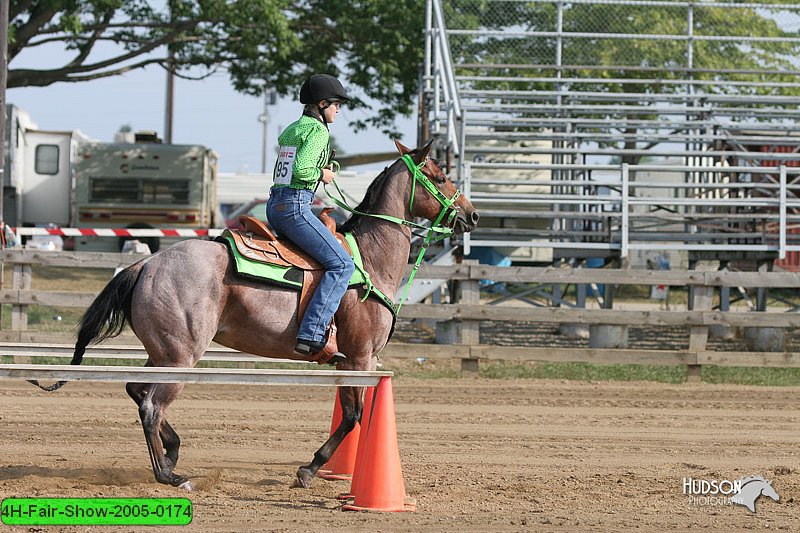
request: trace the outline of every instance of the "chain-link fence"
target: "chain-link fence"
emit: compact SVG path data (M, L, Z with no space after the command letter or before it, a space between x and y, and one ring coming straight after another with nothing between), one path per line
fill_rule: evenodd
M429 131L442 142L474 200L497 219L496 229L488 223L467 239L477 246L548 246L581 244L608 248L645 247L656 241L681 250L735 250L764 253L796 251L800 243L793 230L800 222L800 136L795 133L800 115L800 4L717 2L589 0L431 0L426 70ZM536 213L526 218L517 215L527 210Z
M777 82L796 82L800 46L800 4L620 1L610 0L578 0L567 2L548 0L443 0L442 5L454 62L461 74L493 72L551 74L574 78L643 78L712 80L716 91L731 92L726 82L765 82L770 85L734 85L734 92L780 92Z

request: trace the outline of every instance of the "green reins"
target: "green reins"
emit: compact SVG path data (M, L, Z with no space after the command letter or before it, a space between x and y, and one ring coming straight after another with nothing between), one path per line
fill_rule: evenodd
M411 193L409 203L409 212L413 214L413 207L416 185L418 181L443 207L430 228L414 222L388 215L375 214L358 211L348 205L341 190L334 179L333 183L342 201L332 196L324 184L324 190L334 204L353 214L381 219L401 225L427 231L424 240L399 303L395 305L394 311L397 315L405 301L414 278L429 246L451 236L453 232L452 226L457 214L457 209L452 207L462 192L458 189L451 198L447 198L431 181L421 170L426 161L416 165L410 155L404 154L402 159L413 176ZM367 272L363 271L364 276L368 283L366 298L374 288Z

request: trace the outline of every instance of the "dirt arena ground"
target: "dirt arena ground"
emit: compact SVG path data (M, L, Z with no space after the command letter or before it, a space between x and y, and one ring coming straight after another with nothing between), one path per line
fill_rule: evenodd
M178 472L193 478L198 490L189 494L195 509L191 531L543 531L800 530L800 389L603 382L596 383L531 380L420 380L401 378L394 383L400 451L407 493L417 499L416 513L381 514L342 512L334 496L350 487L348 482L316 480L309 491L290 487L297 466L307 462L329 431L334 391L324 387L255 386L241 387L189 385L168 417L184 440ZM46 394L25 383L0 381L0 497L165 497L188 494L154 482L135 409L120 384L71 383L57 393ZM755 514L739 505L715 506L692 505L682 491L682 479L737 479L749 475L764 475L781 496L779 503L761 496ZM61 528L67 531L117 531L121 528ZM53 531L58 529L33 527L9 531Z

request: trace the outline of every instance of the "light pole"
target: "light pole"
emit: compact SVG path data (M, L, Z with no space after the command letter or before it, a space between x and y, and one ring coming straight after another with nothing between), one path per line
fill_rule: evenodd
M165 111L164 134L164 143L168 144L172 144L173 134L174 102L174 52L170 49L167 64L166 92L165 97Z
M168 43L167 46L168 55L167 60L167 74L166 83L165 106L164 137L164 143L172 145L173 137L174 105L175 81L175 47L172 43ZM175 0L169 0L168 4L170 20L173 24L176 22L176 4Z
M262 149L261 172L262 174L266 174L267 170L268 134L269 112L269 105L276 105L277 93L269 87L265 86L264 95L264 105L262 114L257 118L262 124Z
M4 213L5 196L4 183L6 176L4 147L6 138L5 138L7 103L6 89L7 83L7 53L9 10L10 5L8 0L0 0L0 221L5 222ZM0 263L0 288L4 283L4 264ZM0 307L0 319L2 319L2 310ZM0 230L5 232L5 225Z
M8 35L9 13L9 0L0 0L0 220L4 220L4 211L5 197L4 184L6 177L5 160L5 153L4 149L6 138L5 139L7 104L6 90L7 80L7 49Z

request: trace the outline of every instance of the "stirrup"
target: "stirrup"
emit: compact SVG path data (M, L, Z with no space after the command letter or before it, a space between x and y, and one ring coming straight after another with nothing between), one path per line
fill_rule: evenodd
M333 365L346 361L346 356L339 351L336 337L337 329L334 321L331 321L328 329L326 341L318 342L298 339L295 349L299 354L310 356L310 360L322 364L327 363Z
M310 356L311 360L321 364L326 364L335 365L338 363L346 361L346 356L337 350L332 350L329 342L321 343L317 343L310 341L298 340L295 347L295 351L305 356Z

